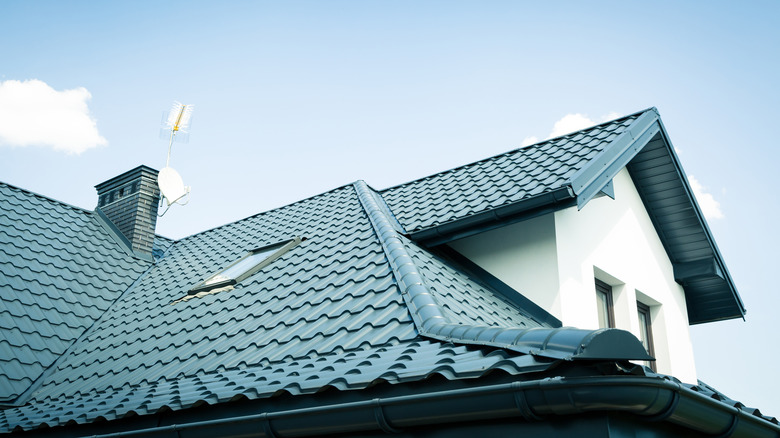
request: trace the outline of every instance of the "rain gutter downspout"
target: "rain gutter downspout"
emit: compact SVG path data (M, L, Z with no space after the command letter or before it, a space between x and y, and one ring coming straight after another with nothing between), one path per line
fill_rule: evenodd
M219 435L223 436L294 437L382 431L390 435L418 427L459 422L494 420L505 418L521 418L526 421L551 421L562 416L584 414L630 413L647 422L667 422L706 434L721 437L780 437L780 426L686 388L678 383L651 377L614 376L583 378L557 378L409 395L281 411L163 426L139 430L92 436L97 438L142 437L152 436L186 438Z

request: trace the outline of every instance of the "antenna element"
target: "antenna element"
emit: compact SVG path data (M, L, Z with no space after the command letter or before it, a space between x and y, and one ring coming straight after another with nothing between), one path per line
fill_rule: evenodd
M167 205L163 213L158 215L161 217L166 213L172 204L177 203L185 205L189 199L182 201L190 192L190 186L184 186L182 178L174 169L170 167L170 159L172 146L177 134L186 134L182 137L177 137L182 141L186 141L193 110L193 105L185 105L175 100L168 115L167 119L164 119L161 135L166 134L170 131L169 144L166 165L158 174L158 185L163 196L159 206L163 206L163 199Z

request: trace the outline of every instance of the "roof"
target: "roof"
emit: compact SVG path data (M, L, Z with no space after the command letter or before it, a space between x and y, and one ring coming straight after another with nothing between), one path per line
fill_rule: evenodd
M13 404L47 368L75 342L145 270L147 264L130 255L113 239L96 214L0 182L0 223L12 225L0 227L0 308L0 394L0 404Z
M515 339L491 343L486 336L469 337L444 330L434 335L444 342L428 342L418 331L426 325L414 321L434 306L420 303L403 289L410 264L394 267L387 252L387 236L380 235L363 207L369 188L360 182L303 201L177 241L138 281L133 284L68 352L36 390L29 405L0 412L0 427L8 429L87 422L155 412L160 409L181 409L206 401L213 403L241 395L250 398L267 397L279 391L310 394L326 387L361 388L379 379L401 382L419 380L435 372L457 379L482 375L497 367L515 375L547 369L555 358L583 355L583 345L597 348L601 338L591 331L551 327L532 318L521 309L422 250L409 240L403 242L404 250L415 258L432 289L422 293L434 293L445 328L493 328L490 338L501 332ZM200 281L253 249L287 240L294 235L307 239L267 268L231 290L172 304ZM471 349L454 344L508 347L505 351ZM636 358L645 358L641 345L630 335ZM608 337L620 330L611 330L599 335ZM535 354L518 354L511 349Z
M516 203L551 192L569 183L571 177L601 152L636 120L637 114L626 117L574 133L517 149L456 168L383 190L382 194L398 220L408 233L418 233L436 226L453 222L480 213Z
M429 249L430 236L464 233L501 220L515 220L527 212L580 204L605 188L606 182L588 173L592 162L610 169L632 159L649 128L658 124L654 109L453 170L378 193L362 181L173 242L158 236L153 264L135 258L115 240L96 214L8 186L0 190L0 199L11 213L0 229L1 240L16 228L42 229L38 261L33 255L3 261L2 282L18 277L5 273L41 264L53 270L67 269L56 261L69 252L85 275L63 290L80 294L78 303L106 302L93 318L82 323L61 352L52 356L13 398L24 405L0 411L0 433L44 427L113 424L125 418L149 418L238 401L281 403L285 395L318 397L335 389L338 394L389 386L415 391L414 383L439 378L448 382L491 381L496 374L531 380L566 375L566 364L580 363L580 369L609 374L604 367L589 368L587 364L649 358L638 340L624 330L581 330L559 326L474 278ZM232 289L180 301L196 285L252 250L297 238L303 242ZM17 323L46 342L56 336L35 334L37 323L26 323L37 305L24 301L11 312ZM446 209L425 198L416 212L409 200L428 190L450 200ZM43 294L16 279L6 287L15 293L37 297ZM509 163L537 166L542 172L514 173ZM19 340L7 357L24 356ZM465 181L461 193L456 189L458 177ZM516 208L505 216L490 213ZM67 315L70 309L46 308ZM40 268L29 278L45 276ZM488 213L494 218L485 222L480 215Z
M384 190L382 195L405 233L414 240L430 247L535 216L573 206L582 208L601 191L609 192L612 178L623 168L627 168L674 267L675 279L684 286L690 324L744 317L746 310L692 191L656 109L646 110L589 128L505 153Z

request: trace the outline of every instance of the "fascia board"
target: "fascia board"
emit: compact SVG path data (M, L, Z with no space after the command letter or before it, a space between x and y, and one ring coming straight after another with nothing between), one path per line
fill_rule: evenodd
M604 188L628 163L661 129L659 114L654 107L645 112L637 119L606 148L585 166L575 173L571 179L571 186L577 196L577 205L579 211Z

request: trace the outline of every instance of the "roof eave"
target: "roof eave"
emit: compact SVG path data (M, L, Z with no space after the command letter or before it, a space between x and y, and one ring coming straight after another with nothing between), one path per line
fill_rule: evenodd
M423 392L415 391L355 401L337 401L333 403L239 415L247 409L225 410L219 418L166 425L93 436L103 438L145 436L188 438L209 436L313 436L350 433L395 434L433 426L441 427L454 422L459 424L507 419L533 423L564 420L580 421L587 416L625 413L634 415L636 423L651 427L659 423L670 423L679 427L682 435L686 430L714 436L729 436L776 437L780 432L780 426L760 417L706 396L675 382L655 377L625 376L603 376L598 377L564 378L560 377L522 382L491 384L478 384L471 387Z
M565 208L576 205L576 197L571 187L567 185L523 200L452 221L409 233L411 239L428 247L437 246L448 242L467 237L497 228L543 215Z
M629 171L645 204L651 219L673 264L675 272L675 279L685 290L689 308L689 324L697 324L744 317L746 309L705 218L700 208L667 132L660 117L657 121L659 128L658 134L663 142L670 163L673 167L689 205L695 217L701 232L711 251L711 255L694 261L682 260L680 255L674 250L667 236L662 231L666 225L663 219L656 214L643 193L642 183L638 179L635 171L629 165ZM690 286L692 281L706 279L721 282L727 291L729 299L733 300L730 311L719 311L715 309L700 309L691 316L691 305L696 305Z

